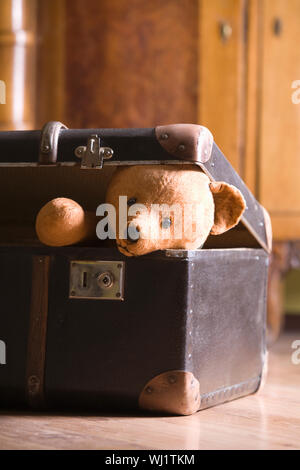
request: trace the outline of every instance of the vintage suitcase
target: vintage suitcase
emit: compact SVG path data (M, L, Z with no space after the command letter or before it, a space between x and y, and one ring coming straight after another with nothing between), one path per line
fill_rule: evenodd
M50 122L40 131L0 132L0 171L1 197L0 291L1 296L0 335L0 406L30 406L38 409L76 407L96 409L140 409L177 414L187 414L256 392L260 387L266 364L265 320L267 275L271 240L270 222L266 213L235 172L205 129L195 125L173 125L148 129L113 129L69 130L59 122ZM199 165L212 180L224 180L238 187L246 198L247 208L239 225L224 235L209 238L203 248L195 251L167 250L136 258L127 258L118 251L113 243L100 242L95 246L84 245L58 248L43 246L37 241L34 230L35 216L42 205L53 197L62 196L73 198L92 211L102 202L109 179L117 165L145 164L156 162L173 163L177 161ZM89 286L88 293L78 280L84 272L113 273L115 281L109 289L101 289L97 283Z

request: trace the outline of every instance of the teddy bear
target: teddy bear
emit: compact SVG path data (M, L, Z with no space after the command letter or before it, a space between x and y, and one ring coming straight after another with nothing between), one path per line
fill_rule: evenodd
M126 256L138 256L164 249L196 249L202 246L209 235L219 235L237 225L241 218L246 206L244 198L237 188L224 182L211 182L207 175L196 165L178 164L153 164L120 166L113 172L106 194L105 206L99 205L96 215L86 211L75 201L61 197L52 200L42 207L36 218L36 233L42 243L52 246L66 246L95 239L96 235L100 238L115 238L119 251ZM126 208L122 224L120 214L120 197L125 199Z

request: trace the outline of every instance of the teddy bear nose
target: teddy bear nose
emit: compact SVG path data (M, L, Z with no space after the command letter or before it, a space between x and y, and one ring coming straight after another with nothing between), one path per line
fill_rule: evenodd
M129 225L126 230L126 238L132 243L134 243L138 241L140 237L140 230L138 226L130 225Z

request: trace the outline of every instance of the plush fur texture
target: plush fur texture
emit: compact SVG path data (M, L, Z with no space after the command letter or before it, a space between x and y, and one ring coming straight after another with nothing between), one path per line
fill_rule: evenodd
M239 221L245 208L244 198L238 189L223 182L217 182L211 183L208 177L196 166L183 165L140 165L119 167L112 176L106 195L106 202L113 205L117 211L116 241L119 251L127 256L137 256L163 249L195 249L202 246L209 234L217 235L222 233L236 225ZM44 244L60 246L78 243L90 236L95 235L95 224L91 224L91 219L75 201L63 198L58 198L45 205L38 214L36 225L37 236ZM119 231L119 196L126 196L128 201L128 223ZM152 205L160 205L160 212L151 211ZM192 221L189 230L185 230L185 224ZM128 231L131 235L133 230L137 237L127 236ZM183 213L181 225L177 217ZM162 207L163 203L169 207Z
M70 199L64 198L57 198L52 200L41 208L36 219L36 232L39 239L42 243L51 246L65 246L78 243L90 237L95 228L96 218L91 213L86 213L78 203Z
M107 192L106 201L118 208L118 195L126 195L129 200L134 199L137 204L141 204L146 208L141 210L135 215L128 217L128 225L136 227L140 235L138 241L119 238L119 227L117 223L117 244L120 251L127 256L136 256L163 249L195 249L202 246L209 234L220 234L236 225L240 219L245 207L245 203L243 197L238 189L225 183L210 183L209 179L201 170L194 166L180 165L149 165L145 166L129 166L118 169L113 176ZM186 234L181 231L181 239L175 238L175 212L166 212L166 217L170 216L171 226L167 237L163 232L168 230L161 227L164 216L163 211L159 218L151 215L151 204L165 204L169 206L178 205L185 215L184 209L186 204L192 205L192 232ZM157 224L156 230L160 232L160 236L156 238L148 236L150 229L154 229ZM198 212L195 210L200 205ZM216 202L213 200L216 195Z

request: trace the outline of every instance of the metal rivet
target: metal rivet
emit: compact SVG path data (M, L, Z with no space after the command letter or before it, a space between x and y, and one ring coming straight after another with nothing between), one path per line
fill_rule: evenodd
M38 376L33 375L28 378L28 390L30 394L31 395L35 395L39 392L40 386L40 380Z
M41 150L42 150L43 153L47 153L50 149L50 146L46 144L44 145L43 145Z
M113 154L113 153L112 149L105 149L104 154L106 157L112 156Z
M152 388L148 386L146 389L146 393L150 394L154 391L153 390Z
M166 133L162 134L161 133L160 139L163 140L167 140L169 137L170 136Z
M70 294L72 295L70 296L74 296L75 295L75 291L73 289Z
M178 147L179 152L180 151L184 151L185 149L185 145L184 144L180 144Z
M121 297L121 293L119 292L117 292L116 294L116 298L117 296L118 298Z
M188 358L191 359L192 355L193 354L188 354Z
M108 147L105 147L100 150L100 151L103 156L104 159L110 159L113 155L113 151L112 149Z
M260 222L259 225L259 226L263 227L261 226L264 226L264 223L262 222Z
M223 41L227 41L231 36L233 31L231 26L227 21L226 23L225 21L220 23L220 34Z
M211 165L213 167L216 165L212 162Z
M168 381L171 385L172 384L176 383L176 377L172 375L168 377Z
M193 310L191 308L189 313L192 314L193 312Z
M120 270L122 268L122 264L118 264L117 266Z
M86 147L82 146L80 146L75 149L75 154L78 158L82 158L86 150Z

